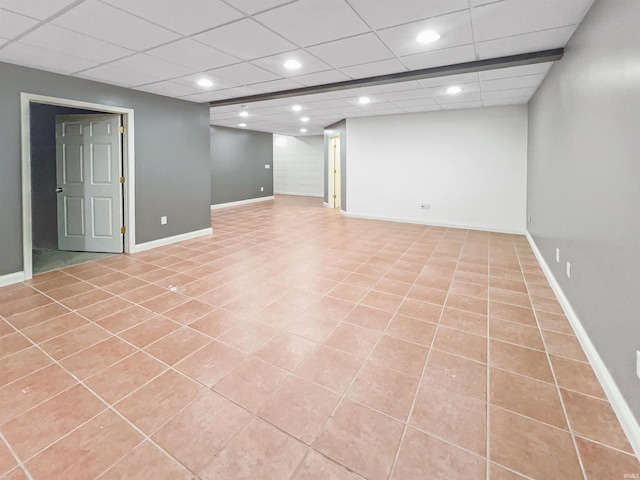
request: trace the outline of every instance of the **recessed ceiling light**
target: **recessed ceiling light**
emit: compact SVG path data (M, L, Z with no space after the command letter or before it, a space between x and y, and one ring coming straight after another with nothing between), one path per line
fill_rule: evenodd
M245 123L239 123L238 126L241 127L245 127L248 125Z
M303 122L308 122L310 119L307 117L302 117L300 120Z
M417 43L427 44L432 43L440 39L440 35L437 33L433 31L429 30L421 32L416 38Z
M447 89L447 93L451 95L455 95L460 93L462 92L462 88L458 86L452 86Z
M362 97L357 101L361 104L366 104L370 103L371 99L368 97Z
M211 80L202 78L204 79L197 80L197 85L201 86L202 87L209 87L213 86L213 82Z
M300 68L302 66L301 63L296 60L292 59L290 59L284 63L285 68L292 70L296 70Z
M301 134L302 133L306 133L308 130L305 128L301 128L303 129L300 129Z
M249 115L250 114L246 111L242 111L238 114L242 117L248 117Z
M297 112L302 110L302 107L299 105L295 105L291 107L292 110Z

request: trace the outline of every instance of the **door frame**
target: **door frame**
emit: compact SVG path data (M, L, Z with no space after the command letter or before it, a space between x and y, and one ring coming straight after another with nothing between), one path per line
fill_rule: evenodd
M329 137L329 151L327 156L328 160L327 170L328 176L328 204L329 208L335 208L335 200L333 196L335 193L337 196L335 189L335 175L333 171L334 169L336 159L334 154L333 143L335 139L338 143L341 139L341 135L340 134ZM340 157L337 164L341 167ZM341 184L342 182L342 172L340 171ZM340 150L340 156L343 154ZM340 199L340 203L342 203L342 199Z
M123 175L126 179L123 191L124 213L123 219L126 230L124 237L124 253L131 253L135 252L135 158L134 109L47 96L22 92L20 97L21 107L21 151L22 169L22 224L23 266L24 280L31 279L33 275L32 256L32 223L31 200L31 143L30 120L30 103L36 103L78 108L122 115L124 128L122 160L123 164Z

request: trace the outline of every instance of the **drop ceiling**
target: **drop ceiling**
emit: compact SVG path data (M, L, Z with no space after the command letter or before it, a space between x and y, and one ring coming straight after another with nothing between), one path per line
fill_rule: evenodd
M564 47L594 0L180 0L0 0L0 61L17 64L200 103L247 96ZM552 63L535 64L273 100L211 108L211 124L235 127L246 122L246 128L289 135L314 134L321 134L324 126L346 118L527 103L546 75ZM426 45L415 42L416 35L425 30L438 31L441 40ZM282 64L292 58L303 64L297 71L286 70ZM461 86L462 92L455 96L445 93L449 85ZM195 83L205 77L213 82L213 87L201 88ZM371 102L362 106L357 100L366 95ZM290 110L294 103L302 106L300 113ZM238 116L242 108L250 114L245 118Z

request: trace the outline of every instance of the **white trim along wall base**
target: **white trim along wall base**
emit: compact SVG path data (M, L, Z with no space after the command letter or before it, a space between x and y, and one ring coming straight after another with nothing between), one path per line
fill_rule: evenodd
M257 198L225 203L213 205L211 205L211 210L219 209L236 206L248 204L265 201L274 200L275 196L269 196Z
M544 259L535 242L527 231L526 236L533 251L538 261L577 337L617 417L636 455L640 458L640 426L621 393L609 371L605 365L583 327L581 322Z
M211 228L204 229L155 240L135 245L135 253L145 251L159 247L168 245L212 234L214 230Z
M514 229L508 229L486 225L468 225L448 223L441 223L398 218L378 216L348 212L341 210L341 215L348 217L366 219L404 223L416 224L420 225L474 230L520 235L524 235L525 231Z
M0 276L0 287L9 285L22 282L26 280L25 276L24 271L19 271L21 272L17 272Z

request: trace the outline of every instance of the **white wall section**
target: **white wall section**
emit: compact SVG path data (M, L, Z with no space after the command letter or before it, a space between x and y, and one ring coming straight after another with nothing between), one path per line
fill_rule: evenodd
M306 136L298 137L278 135L274 135L273 157L274 161L274 194L283 194L323 197L324 169L324 141L323 136ZM285 139L276 141L280 138Z
M347 193L349 200L347 215L421 223L520 233L525 231L527 155L527 106L514 106L349 119ZM422 203L430 205L428 210L419 208Z

